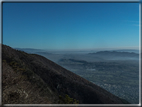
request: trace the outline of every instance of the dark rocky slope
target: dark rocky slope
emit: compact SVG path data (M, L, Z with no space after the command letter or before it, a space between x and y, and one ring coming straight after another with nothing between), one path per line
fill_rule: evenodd
M4 45L2 45L2 79L3 103L5 104L16 103L25 104L23 103L39 104L44 103L42 104L49 103L47 104L60 103L78 103L78 101L82 104L123 104L125 101L117 97L96 85L77 75L67 70L42 56L34 54L28 54L24 52L13 49L11 47Z

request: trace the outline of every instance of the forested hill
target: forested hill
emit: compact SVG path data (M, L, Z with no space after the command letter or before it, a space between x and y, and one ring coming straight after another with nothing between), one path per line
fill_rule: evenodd
M4 45L2 45L2 93L3 91L2 100L3 104L15 104L13 103L22 104L50 104L67 103L94 104L120 104L127 103L127 102L117 97L96 85L77 75L67 70L42 56L34 54L28 54L22 51L16 50L8 46Z

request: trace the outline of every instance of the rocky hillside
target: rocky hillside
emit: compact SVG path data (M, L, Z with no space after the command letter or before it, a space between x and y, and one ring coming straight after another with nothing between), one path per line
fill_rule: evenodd
M3 96L2 100L3 104L54 104L63 103L61 104L69 103L73 103L78 104L76 103L85 104L120 104L127 103L127 102L117 97L96 85L77 75L67 70L53 62L45 58L45 57L34 54L28 54L24 52L16 50L8 46L4 45L2 45L2 91Z

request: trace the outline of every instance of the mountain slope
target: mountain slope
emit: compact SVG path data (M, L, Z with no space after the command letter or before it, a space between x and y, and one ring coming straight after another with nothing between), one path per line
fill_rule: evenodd
M3 93L3 102L4 104L9 103L33 103L37 104L46 103L50 104L55 103L78 103L77 100L82 104L120 104L124 103L124 101L96 85L77 75L65 69L53 62L49 60L42 56L34 54L28 54L24 52L13 49L12 48L5 45L2 45L2 73L3 79L2 83Z

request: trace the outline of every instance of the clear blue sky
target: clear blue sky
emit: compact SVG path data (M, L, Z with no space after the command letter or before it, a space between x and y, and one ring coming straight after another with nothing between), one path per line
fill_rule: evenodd
M139 47L139 3L3 3L3 44L5 44L15 48L27 48L48 49L83 49L106 48L132 48Z

